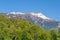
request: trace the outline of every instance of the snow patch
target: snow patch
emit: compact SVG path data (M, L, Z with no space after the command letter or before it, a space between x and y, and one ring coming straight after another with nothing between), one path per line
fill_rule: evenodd
M51 19L47 17L40 12L41 13L34 13L32 12L31 14L38 17L45 19Z
M16 15L17 14L25 14L21 12L11 12L6 15L12 14Z

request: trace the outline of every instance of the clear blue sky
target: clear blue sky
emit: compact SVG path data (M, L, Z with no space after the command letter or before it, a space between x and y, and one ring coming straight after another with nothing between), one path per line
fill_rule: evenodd
M27 13L28 12L41 12L45 15L55 20L60 21L60 0L0 0L0 12L13 12L11 11L23 12Z

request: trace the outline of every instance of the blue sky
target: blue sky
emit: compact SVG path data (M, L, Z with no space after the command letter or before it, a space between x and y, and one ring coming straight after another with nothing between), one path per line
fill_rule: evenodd
M20 12L26 12L24 13L33 12L41 12L45 15L57 21L60 21L60 0L0 0L0 12L13 12L11 11Z

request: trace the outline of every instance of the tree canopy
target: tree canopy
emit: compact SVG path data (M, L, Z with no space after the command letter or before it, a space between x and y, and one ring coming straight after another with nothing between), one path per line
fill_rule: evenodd
M34 24L31 23L25 19L19 18L9 18L9 17L4 15L0 15L0 40L57 40L57 36L56 32L52 30L50 31L49 32L41 28L39 28L41 27Z

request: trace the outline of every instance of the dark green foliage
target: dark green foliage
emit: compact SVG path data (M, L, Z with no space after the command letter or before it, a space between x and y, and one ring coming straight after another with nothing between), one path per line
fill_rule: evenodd
M8 18L7 16L1 15L0 16L0 40L57 40L57 36L55 31L47 32L49 31L44 30L38 26L35 25L31 23L24 19L19 18L21 19L17 18Z
M51 35L51 40L57 40L57 32L54 30L52 30L50 31Z

